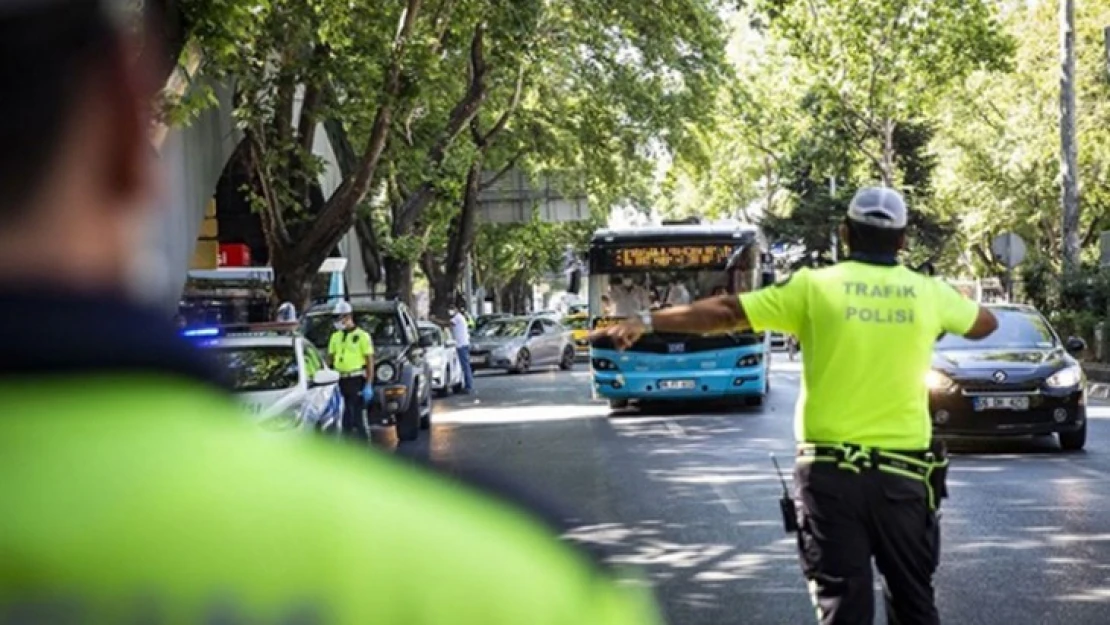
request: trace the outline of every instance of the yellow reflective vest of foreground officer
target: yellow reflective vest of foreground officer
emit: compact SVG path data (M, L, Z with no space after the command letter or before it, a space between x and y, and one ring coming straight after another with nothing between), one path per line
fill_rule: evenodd
M658 622L645 593L616 584L583 554L556 540L547 528L519 509L366 450L263 433L223 394L206 385L162 374L83 374L0 377L0 613L11 623L232 623L400 625L640 625Z
M931 436L926 377L931 367L934 346L941 333L967 334L977 318L979 306L939 279L920 274L901 266L848 261L817 270L802 269L784 284L741 295L741 305L754 331L779 331L797 336L802 346L803 382L796 410L795 435L798 442L823 443L850 443L893 450L923 450L929 447Z

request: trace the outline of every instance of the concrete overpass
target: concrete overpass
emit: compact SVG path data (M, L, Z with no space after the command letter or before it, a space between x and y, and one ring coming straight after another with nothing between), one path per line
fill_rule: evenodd
M242 133L237 130L232 115L233 87L207 80L203 72L203 55L193 46L185 50L186 61L167 82L167 89L179 95L187 95L189 91L211 86L220 104L204 111L192 123L182 127L159 127L154 131L153 142L162 163L165 177L163 200L148 225L144 248L138 251L142 258L140 275L135 276L136 289L146 300L170 311L175 310L184 287L207 206L227 163L242 139ZM327 133L321 124L315 137L314 152L323 158L325 165L320 177L321 189L326 200L337 189L342 179ZM368 291L365 270L354 229L340 242L340 252L349 259L345 277L352 290ZM299 105L294 115L299 117Z

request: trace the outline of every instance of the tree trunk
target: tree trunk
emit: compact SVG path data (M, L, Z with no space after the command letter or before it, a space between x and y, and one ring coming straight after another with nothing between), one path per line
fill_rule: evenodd
M1075 33L1075 0L1061 0L1060 8L1061 63L1060 86L1060 113L1062 205L1063 254L1065 274L1080 267L1080 245L1079 232L1080 218L1077 153L1075 72L1076 68Z
M383 259L386 275L386 296L398 299L406 303L411 309L415 309L415 303L413 294L414 282L414 263L409 260L386 256Z
M893 188L894 184L895 157L894 134L896 125L893 119L886 119L883 124L883 134L882 169L881 173L884 186Z
M312 278L316 271L309 271L304 263L286 257L279 256L270 258L274 274L272 294L275 306L285 302L293 303L300 316L312 305L311 298Z
M439 314L446 311L447 306L458 301L459 296L458 287L463 277L467 259L472 249L476 230L476 217L482 177L483 160L480 156L472 163L468 172L464 197L460 211L451 222L448 237L449 242L445 260L442 268L425 268L433 287L434 296L431 307L433 313Z

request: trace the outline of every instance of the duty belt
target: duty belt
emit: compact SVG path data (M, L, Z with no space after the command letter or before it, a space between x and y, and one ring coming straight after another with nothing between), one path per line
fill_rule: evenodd
M340 378L344 378L365 377L366 374L364 369L348 372L339 372Z
M841 469L858 473L865 469L874 469L923 482L926 488L930 508L936 510L939 506L939 499L947 495L944 484L948 462L942 451L892 451L849 444L807 444L798 445L797 457L798 462L813 462L832 463Z

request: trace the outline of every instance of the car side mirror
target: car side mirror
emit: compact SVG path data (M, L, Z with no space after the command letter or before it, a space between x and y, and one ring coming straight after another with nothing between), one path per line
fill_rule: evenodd
M434 338L426 335L421 335L418 342L419 346L423 348L432 348L435 344Z
M1083 339L1076 337L1069 337L1065 343L1065 349L1069 354L1076 355L1086 351L1087 345Z
M318 370L312 377L311 386L314 387L328 386L339 383L340 378L340 374L336 371L328 369Z
M529 330L529 336L532 337L539 336L543 334L543 330L542 329L537 327L534 327Z

